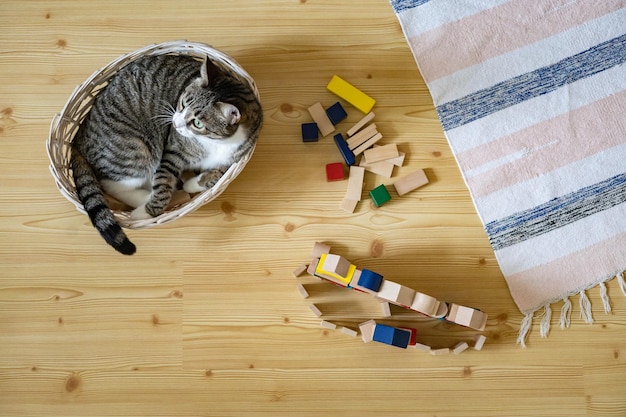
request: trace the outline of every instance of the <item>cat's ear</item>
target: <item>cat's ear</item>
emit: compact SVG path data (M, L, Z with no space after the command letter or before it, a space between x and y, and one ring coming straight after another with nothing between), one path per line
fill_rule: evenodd
M205 88L211 86L214 81L219 77L220 73L218 68L209 58L205 56L204 60L201 66L201 86Z
M241 119L241 114L238 108L232 104L226 103L220 103L220 109L226 121L227 125L233 126L239 123Z

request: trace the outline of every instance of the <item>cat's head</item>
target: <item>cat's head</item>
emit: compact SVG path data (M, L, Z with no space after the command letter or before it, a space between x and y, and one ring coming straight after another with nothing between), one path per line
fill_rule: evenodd
M201 66L200 77L193 81L184 91L179 98L173 118L173 124L179 134L189 137L207 137L215 139L226 139L232 136L237 130L242 120L241 104L235 95L240 87L236 81L221 71L210 59L206 58Z

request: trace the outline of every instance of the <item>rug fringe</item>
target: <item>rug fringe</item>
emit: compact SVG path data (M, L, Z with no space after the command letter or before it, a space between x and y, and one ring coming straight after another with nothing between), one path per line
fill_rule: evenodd
M561 307L560 325L561 329L569 328L570 326L571 318L572 304L568 296L562 300L564 303L562 309Z
M580 318L584 320L585 322L590 324L594 322L591 303L587 295L585 290L580 292Z
M541 320L539 328L541 337L546 338L550 332L552 315L552 308L551 304L559 301L559 299L555 299L531 311L526 313L521 323L516 343L525 348L527 339L531 329L535 313L542 308L544 309L543 313L539 316ZM572 303L569 296L579 295L580 313L581 319L590 324L594 322L591 302L586 292L593 287L581 289L575 293L567 295L562 299L563 304L561 308L559 322L561 329L569 328L571 323ZM612 306L606 283L612 277L593 284L599 287L600 295L605 313L610 314L612 311ZM614 276L624 296L626 296L626 280L625 276L626 270L618 273Z
M611 303L607 291L606 284L603 282L599 284L600 286L600 293L605 313L607 314L611 313L612 309Z
M618 284L624 296L626 297L626 281L624 277L624 272L617 274L616 279L617 277Z
M541 322L540 327L540 336L545 339L548 335L550 330L552 311L551 307L548 303L544 308L544 313L543 313Z
M523 349L527 347L525 342L529 332L532 326L533 316L532 312L525 316L521 323L520 330L518 334L517 342L516 343L521 345Z

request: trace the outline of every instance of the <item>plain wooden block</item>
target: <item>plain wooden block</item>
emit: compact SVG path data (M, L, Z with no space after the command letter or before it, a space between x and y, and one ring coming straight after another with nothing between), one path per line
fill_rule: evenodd
M432 315L432 317L437 318L444 318L448 312L448 304L445 302L441 301L435 315Z
M419 343L416 343L415 346L416 349L426 352L430 352L431 351L431 347L427 345Z
M294 277L298 277L302 275L303 273L307 271L308 267L308 265L306 264L302 264L297 268L293 271L293 273Z
M415 290L389 280L384 280L376 296L382 299L401 306L410 307L415 297Z
M352 329L346 327L342 327L340 330L342 333L352 337L356 337L358 336L358 332Z
M335 128L331 121L328 117L325 110L321 104L322 103L316 103L308 108L308 111L313 119L317 124L319 129L323 136L326 136L335 131Z
M474 344L473 349L481 351L486 341L486 337L483 335L476 335L474 339Z
M367 163L373 163L390 159L395 158L399 156L397 145L392 143L387 145L379 146L368 149L364 151L363 155Z
M305 288L302 284L298 283L297 286L298 290L302 296L305 299L309 297L309 294Z
M321 317L322 316L322 312L319 309L315 304L311 304L310 303L309 308L317 317Z
M411 309L419 312L426 315L431 316L436 315L437 311L439 307L440 303L437 299L433 297L419 292L415 292L414 298L410 306Z
M333 323L323 320L320 322L320 326L327 329L334 330L337 328L337 325Z
M455 345L452 349L452 353L456 354L457 355L461 353L469 348L469 345L465 342L459 342L459 343Z
M446 319L460 325L468 327L476 330L483 331L486 325L487 315L478 310L468 307L452 304Z
M344 198L340 206L341 209L349 213L354 213L354 212L359 201L355 200L351 200L347 198Z
M366 115L358 122L351 128L346 132L349 137L354 135L356 133L368 123L373 120L375 116L374 112L371 112Z
M430 350L430 354L436 356L446 355L450 354L450 349L448 348L442 348L440 349L432 349Z
M383 317L391 317L392 315L390 310L390 306L389 302L382 302L381 305L381 310Z
M364 178L365 168L358 166L350 166L347 191L345 197L346 199L360 201L362 197L362 193Z
M395 181L393 184L399 196L402 196L413 190L414 190L428 184L428 178L423 170L417 170L417 171L402 177Z
M362 340L366 343L371 342L373 339L374 330L377 323L373 320L369 320L358 325L361 333Z
M353 150L353 154L356 156L360 155L362 153L366 150L373 146L376 143L383 137L381 133L378 133L372 137L362 144Z
M307 273L312 276L315 276L315 272L317 268L320 258L318 257L316 258L314 258L307 268Z
M351 265L350 261L338 255L330 254L326 254L324 262L322 266L323 271L338 275L344 277L347 275Z
M389 178L393 175L394 164L388 161L383 161L377 162L370 164L365 161L365 158L361 158L359 165L369 172Z
M331 247L331 246L318 242L316 242L313 247L312 254L312 258L320 258L322 254L326 254L330 253Z
M359 146L378 133L376 124L371 124L362 130L353 136L349 138L346 142L351 150L353 150Z

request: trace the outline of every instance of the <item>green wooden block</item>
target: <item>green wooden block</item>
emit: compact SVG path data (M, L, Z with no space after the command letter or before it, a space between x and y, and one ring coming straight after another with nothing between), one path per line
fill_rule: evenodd
M376 207L380 207L381 206L390 200L391 200L391 196L383 183L381 185L371 190L369 194Z

